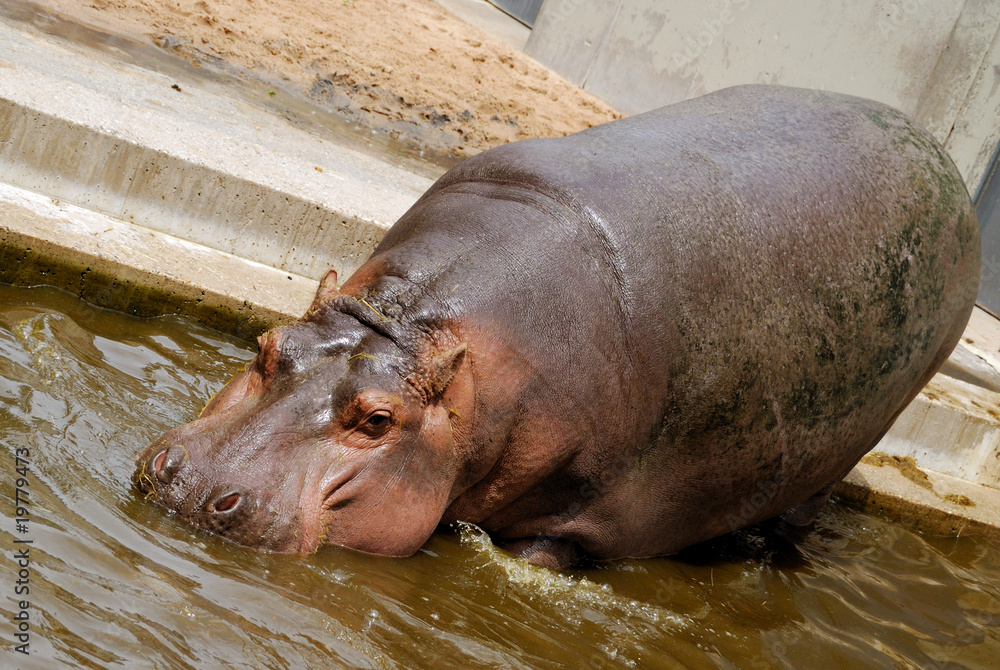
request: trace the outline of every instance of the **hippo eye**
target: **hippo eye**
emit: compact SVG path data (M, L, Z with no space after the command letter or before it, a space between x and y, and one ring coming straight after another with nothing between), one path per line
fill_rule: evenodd
M380 436L386 432L391 424L391 414L385 410L379 410L368 417L364 422L361 427L364 432L373 437Z

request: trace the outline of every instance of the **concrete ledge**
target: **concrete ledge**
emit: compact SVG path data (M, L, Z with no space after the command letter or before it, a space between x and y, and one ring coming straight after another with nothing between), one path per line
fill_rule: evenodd
M876 448L890 454L913 458L921 467L976 483L1000 488L1000 394L986 388L938 373L904 411Z
M995 372L1000 370L1000 321L982 309L977 307L973 312L963 335L961 345L977 358L981 367L985 365ZM991 390L1000 391L1000 373L991 379L998 382L997 387Z
M346 277L365 260L385 231L430 186L432 180L292 126L286 119L236 99L215 93L177 79L132 66L95 52L82 54L71 45L31 36L0 23L0 181L59 199L120 219L298 274L318 278L331 265Z
M994 542L1000 542L1000 491L936 472L916 470L927 478L924 485L916 483L921 479L919 474L914 475L912 461L900 468L892 465L875 466L867 456L835 489L834 496L843 502L866 512L904 525L920 532L949 536L976 535Z
M51 285L71 291L89 302L140 316L155 316L168 313L186 314L208 325L250 339L269 327L294 321L305 312L317 287L316 281L241 258L6 185L0 184L0 281L22 286Z

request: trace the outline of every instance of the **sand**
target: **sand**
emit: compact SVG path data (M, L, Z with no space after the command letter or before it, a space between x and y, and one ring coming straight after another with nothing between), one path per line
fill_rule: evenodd
M463 156L514 140L564 135L620 117L612 108L501 41L464 22L431 0L41 0L41 5L97 27L147 40L205 66L235 68L238 73L304 96L359 123L440 152Z

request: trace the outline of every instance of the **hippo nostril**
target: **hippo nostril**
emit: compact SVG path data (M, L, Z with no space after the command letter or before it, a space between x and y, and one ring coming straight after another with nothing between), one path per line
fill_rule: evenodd
M187 450L182 446L178 445L174 445L159 452L149 461L151 470L158 481L164 484L170 484L173 480L187 457Z
M152 468L158 479L164 482L166 473L163 470L163 465L166 459L167 450L163 450L153 459Z
M208 503L206 510L212 513L222 513L229 512L236 508L241 499L241 495L236 492L230 492L218 497L215 501Z

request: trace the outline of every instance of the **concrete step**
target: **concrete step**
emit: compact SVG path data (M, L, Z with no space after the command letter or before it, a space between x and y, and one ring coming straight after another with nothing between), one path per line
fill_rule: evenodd
M875 464L886 459L866 458L835 489L834 496L841 501L883 518L896 522L923 533L955 537L975 535L995 543L1000 541L1000 491L937 472L918 470L905 461L880 465Z
M297 274L317 278L331 265L346 277L365 260L386 229L429 187L433 180L297 127L281 116L232 97L211 92L211 82L150 71L71 43L24 31L0 22L0 181Z
M893 455L913 458L920 467L1000 490L1000 393L939 373L904 411L878 446L877 450Z
M140 316L156 316L167 313L186 314L218 329L250 339L267 328L294 321L306 311L318 286L317 281L156 231L5 184L0 184L0 280L17 285L53 285L75 293L91 303Z

